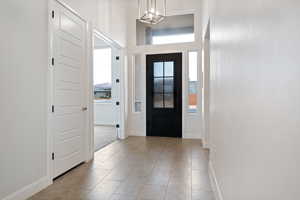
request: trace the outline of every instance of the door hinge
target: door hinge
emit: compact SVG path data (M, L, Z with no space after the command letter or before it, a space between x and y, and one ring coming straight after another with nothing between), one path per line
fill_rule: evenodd
M53 57L51 62L52 66L54 66L55 62L54 58Z
M53 152L52 155L52 160L54 160L55 156Z
M54 112L54 105L52 105L51 110L53 114Z
M52 18L54 19L55 14L53 10L52 13Z

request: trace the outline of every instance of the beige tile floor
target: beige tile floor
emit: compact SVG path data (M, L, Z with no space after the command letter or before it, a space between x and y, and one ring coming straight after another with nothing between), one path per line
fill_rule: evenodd
M58 179L50 186L44 190L30 198L30 200L214 200L210 185L208 174L208 152L202 148L201 141L197 140L151 137L129 137L128 139L115 142L105 147L96 153L93 161L81 165Z

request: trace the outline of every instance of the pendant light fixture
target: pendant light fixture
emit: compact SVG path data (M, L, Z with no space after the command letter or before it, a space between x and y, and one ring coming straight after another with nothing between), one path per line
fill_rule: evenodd
M163 7L159 9L164 11L162 12L164 13L160 13L159 10L157 3L157 0L138 0L139 17L139 21L149 24L157 24L164 20L166 16L166 0L161 0L163 4ZM143 11L143 4L145 4L144 9Z

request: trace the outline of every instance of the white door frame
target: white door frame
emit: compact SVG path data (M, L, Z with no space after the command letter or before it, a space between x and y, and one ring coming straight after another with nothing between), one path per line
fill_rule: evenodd
M90 37L92 38L91 43L91 50L89 58L91 63L88 68L88 73L89 103L88 105L89 109L88 111L89 119L88 118L89 124L88 123L90 135L89 133L89 160L94 158L94 100L93 89L94 91L93 84L93 58L94 36L98 37L107 43L112 49L112 57L119 56L119 61L115 63L117 65L116 68L120 69L119 73L120 85L119 95L120 107L120 111L118 117L120 128L117 129L117 135L118 139L125 139L125 98L124 87L125 81L124 83L125 78L124 63L124 49L120 45L100 31L94 28L91 32ZM113 55L117 51L119 55ZM113 60L112 64L114 64ZM116 80L111 80L114 81Z
M54 84L53 75L53 71L52 60L54 48L53 47L53 38L54 31L53 26L52 11L54 6L54 2L58 3L65 8L81 19L85 24L85 37L86 35L85 42L85 60L86 66L90 66L90 62L88 58L88 54L89 28L89 24L87 20L86 20L75 11L71 7L64 3L58 0L48 0L48 61L47 76L46 83L47 81L46 96L46 118L47 146L47 176L49 180L49 184L53 182L54 174L54 163L52 159L52 152L54 152L53 134L51 131L51 126L50 122L52 117L52 111L51 111L53 103L53 97L52 93L53 89L52 85ZM84 126L84 131L85 129L86 134L84 134L84 152L86 162L89 160L89 156L88 152L90 147L88 133L88 112L86 112L85 116L86 122ZM86 79L88 70L87 68L84 74ZM88 102L86 97L86 102L83 104L87 105ZM88 79L83 80L86 82Z
M156 54L175 53L182 53L182 138L189 138L186 133L186 120L192 115L201 115L201 107L202 99L200 98L198 113L194 114L195 113L188 113L187 105L188 97L188 56L188 52L193 51L197 51L198 53L199 64L199 68L198 72L199 82L202 83L202 71L200 68L201 62L201 45L194 43L183 43L181 44L159 45L156 46L154 45L138 47L134 49L131 49L128 53L129 57L136 55L141 55L141 62L144 70L142 76L143 76L142 80L145 84L146 79L146 75L145 71L146 67L146 55ZM144 126L140 136L146 136L146 90L144 90L142 94L142 100L143 102L141 115L143 116L143 122ZM133 83L130 83L133 91L135 87ZM133 102L134 100L134 96L131 96ZM136 113L130 113L134 115L138 113ZM199 132L202 134L202 131ZM202 135L199 136L202 138ZM135 61L130 61L133 62Z

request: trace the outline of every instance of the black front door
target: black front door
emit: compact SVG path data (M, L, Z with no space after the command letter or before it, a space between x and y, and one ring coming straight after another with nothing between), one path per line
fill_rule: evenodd
M146 59L147 65L147 79L146 83L147 91L147 136L177 137L182 137L182 53L174 53L168 54L147 55Z

